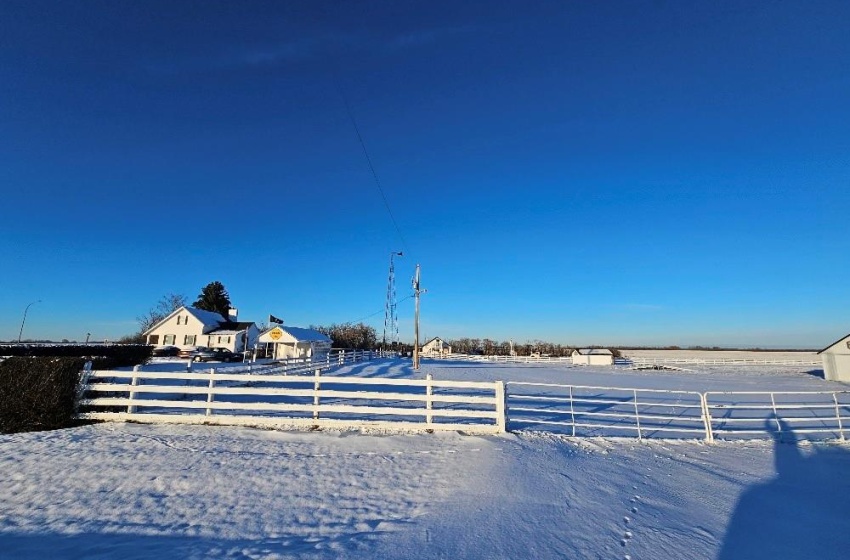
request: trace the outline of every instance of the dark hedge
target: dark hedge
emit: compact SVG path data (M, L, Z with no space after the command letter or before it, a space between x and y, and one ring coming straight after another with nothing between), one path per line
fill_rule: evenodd
M0 433L9 433L57 429L70 426L75 424L74 413L77 388L85 361L81 358L66 358L38 357L34 358L14 357L0 362Z
M153 349L151 345L127 345L113 344L107 345L93 344L83 345L18 344L0 346L0 356L39 357L79 357L93 360L93 369L111 369L121 367L128 367L144 363L150 359Z

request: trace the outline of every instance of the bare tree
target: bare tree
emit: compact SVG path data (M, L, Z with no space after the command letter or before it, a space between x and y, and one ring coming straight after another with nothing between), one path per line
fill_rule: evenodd
M165 295L144 315L137 317L140 329L139 334L141 335L170 314L175 310L187 304L187 296L180 294L170 293Z

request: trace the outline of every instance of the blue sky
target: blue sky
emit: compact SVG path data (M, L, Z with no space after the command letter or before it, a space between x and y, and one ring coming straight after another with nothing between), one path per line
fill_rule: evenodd
M6 1L0 3L0 259L4 270L0 302L0 340L17 339L24 308L31 302L24 338L110 339L135 331L137 318L169 292L195 297L208 281L223 281L243 320L264 320L270 312L297 326L365 319L381 333L389 252L403 250L396 267L399 299L407 297L415 263L422 264L422 333L430 336L541 339L568 344L716 345L822 347L850 330L844 289L850 273L847 209L850 204L850 3L844 2L128 2ZM377 188L345 107L348 99L402 236L398 235ZM412 299L399 303L402 340L412 340Z

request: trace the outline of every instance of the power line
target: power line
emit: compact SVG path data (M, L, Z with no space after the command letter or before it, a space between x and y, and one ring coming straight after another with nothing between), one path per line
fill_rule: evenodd
M405 239L392 211L377 173L362 136L353 112L351 105L342 88L338 76L336 82L337 88L345 106L346 110L364 154L374 179L375 184L381 196L387 211L398 235L404 249L408 250Z
M364 320L385 312L385 309L382 309L375 312L350 322L344 324L354 323L358 323ZM411 294L402 299L397 302L398 303L411 299L415 295Z

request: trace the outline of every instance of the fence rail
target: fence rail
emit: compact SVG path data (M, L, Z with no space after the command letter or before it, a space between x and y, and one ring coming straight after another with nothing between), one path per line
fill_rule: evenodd
M601 435L649 437L690 437L701 436L707 441L767 436L783 439L837 439L844 442L850 422L850 391L804 392L697 392L510 382L506 384L507 396L508 427L514 429L542 427L548 430L561 430L572 436L592 436Z
M807 360L797 359L772 360L764 359L714 358L710 359L704 358L665 358L635 357L627 356L624 358L634 365L664 365L668 364L695 365L779 365L802 366L813 366L822 365L821 360L811 359Z
M845 432L850 423L850 391L827 392L706 392L707 421L715 437L750 437L770 432L778 434L781 439L793 437L797 439L821 438L845 440Z
M212 369L205 372L89 371L83 391L78 418L85 419L122 421L273 426L357 428L368 427L407 431L459 430L480 435L505 432L504 386L502 382L445 381L429 377L424 380L338 376L321 376L321 362L301 365L311 367L312 375L277 374L233 373Z
M511 426L518 428L533 426L555 427L568 430L569 435L604 435L648 437L675 434L691 437L710 437L704 420L705 408L703 396L697 392L608 387L516 382L508 382L507 387L508 412Z
M573 436L626 436L640 439L660 437L702 438L706 440L763 437L806 439L837 439L845 442L850 421L850 391L766 392L703 392L521 382L437 381L429 375L424 380L328 375L321 372L340 366L338 358L324 361L257 365L250 371L237 366L213 368L195 372L131 371L83 371L78 418L122 421L225 424L290 427L381 428L404 431L458 430L479 434L501 433L508 430L541 429ZM353 353L341 363L353 363L375 355Z
M561 364L572 365L572 361L571 357L535 356L515 356L493 355L474 355L453 353L451 354L422 354L422 358L432 358L444 360L501 363L534 363Z

